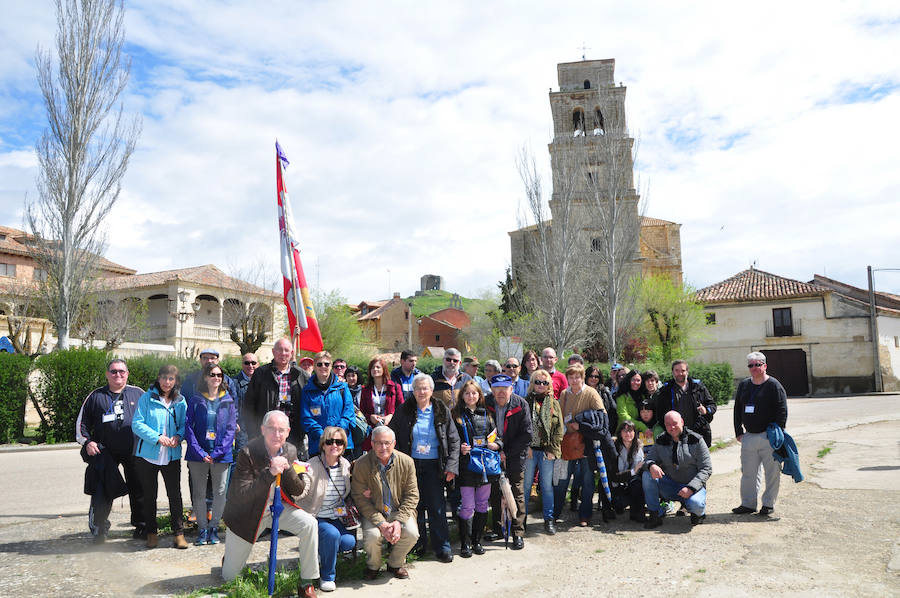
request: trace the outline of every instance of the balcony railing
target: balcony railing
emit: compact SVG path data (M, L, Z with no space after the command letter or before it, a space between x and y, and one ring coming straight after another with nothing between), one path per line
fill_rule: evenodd
M767 320L765 323L765 333L766 337L784 337L801 336L801 319L797 318L792 320L792 324L788 326L775 326L773 320Z

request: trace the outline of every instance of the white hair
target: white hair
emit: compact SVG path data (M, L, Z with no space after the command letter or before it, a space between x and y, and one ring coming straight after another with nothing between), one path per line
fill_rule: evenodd
M447 356L461 358L461 354L459 350L455 348L449 348L444 351L444 356Z
M390 436L391 440L395 442L396 440L396 435L393 429L385 425L377 425L372 431L371 436L373 440L378 436L386 435Z
M422 382L426 382L428 387L432 390L434 390L434 382L433 378L429 375L425 373L419 373L413 378L412 385L413 389L418 384Z
M758 361L766 364L766 356L761 352L755 351L748 354L746 358L748 362L753 361Z
M288 424L289 427L290 423L289 419L286 413L280 410L272 410L267 412L264 416L262 420L262 426L267 426L271 419L278 416L283 417Z

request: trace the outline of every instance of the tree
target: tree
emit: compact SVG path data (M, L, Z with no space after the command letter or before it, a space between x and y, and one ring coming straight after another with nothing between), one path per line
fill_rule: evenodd
M370 357L373 353L373 347L372 342L361 329L345 298L341 294L339 290L325 292L315 289L313 303L317 308L319 315L319 326L325 348L336 358L340 356L347 360L355 356Z
M526 306L534 315L533 324L538 337L551 345L561 354L565 348L578 344L584 344L589 338L586 325L590 283L587 279L586 256L575 194L575 173L566 168L554 172L552 220L545 204L542 178L539 173L533 155L526 149L522 149L517 160L517 167L525 188L525 203L526 221L533 221L534 237L526 241L521 266L513 274L528 289L527 296L517 298L519 306ZM504 296L504 305L508 304L509 298Z
M706 325L705 313L702 305L695 301L695 291L687 285L679 286L666 276L656 275L642 280L634 285L632 294L638 297L638 304L644 316L642 327L653 353L664 363L669 363L675 358L685 358L690 355L692 344L702 336Z
M74 328L75 333L86 346L92 346L95 340L105 342L104 351L110 351L118 347L127 340L140 341L147 327L147 317L148 307L145 301L134 297L118 300L101 299L95 294L91 294L85 306L81 308L79 318Z
M100 228L118 198L123 178L140 132L140 118L126 122L119 98L128 81L130 64L122 58L124 7L113 0L56 0L57 25L56 58L39 47L36 54L37 77L49 122L36 147L39 166L37 199L26 203L26 222L38 241L33 255L47 275L43 290L51 321L55 324L60 349L68 349L70 331L89 292L95 262L105 249L105 237Z
M27 355L33 359L41 354L48 332L48 321L42 318L40 296L37 284L12 281L0 286L0 291L6 303L7 336L16 352ZM34 335L40 329L40 337L36 345L33 341Z
M273 297L277 296L274 291L276 280L261 259L257 264L245 269L232 268L234 283L229 293L229 297L223 302L223 321L230 329L229 338L239 346L241 354L255 353L269 337L269 333L273 328Z

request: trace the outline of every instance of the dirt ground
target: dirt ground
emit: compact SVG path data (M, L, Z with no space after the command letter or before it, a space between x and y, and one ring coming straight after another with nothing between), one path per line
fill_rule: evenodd
M374 583L338 580L338 590L330 595L419 597L460 592L469 597L508 595L537 596L779 596L900 596L900 420L874 421L858 424L799 428L796 435L806 481L797 485L784 475L774 517L734 516L729 510L739 503L739 446L735 445L713 452L714 473L709 483L707 522L692 529L686 517L667 517L662 527L648 532L623 518L604 525L595 514L594 527L576 528L576 516L565 509L566 522L556 536L546 536L538 519L532 519L523 552L504 551L501 541L488 546L488 554L444 564L429 560L412 565L408 581L393 580L384 575ZM112 540L96 548L87 541L85 513L26 519L0 519L0 596L166 596L218 584L217 572L224 546L171 550L171 537L162 537L159 549L148 551L128 534L126 509L118 500L113 513ZM279 541L281 559L286 563L296 561L297 538L286 538ZM250 563L263 564L269 544L261 541L251 556ZM71 498L87 507L87 497L80 494ZM831 450L820 458L817 453L830 446Z

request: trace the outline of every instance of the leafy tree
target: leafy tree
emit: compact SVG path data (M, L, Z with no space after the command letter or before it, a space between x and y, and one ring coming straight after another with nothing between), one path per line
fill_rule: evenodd
M684 358L690 355L692 345L703 335L706 324L705 314L702 305L694 300L695 293L692 287L676 285L669 277L657 275L642 280L634 284L632 292L636 297L644 317L642 327L651 349L663 362L670 363L675 357Z
M336 358L341 357L348 360L353 356L371 356L373 349L372 343L357 322L355 317L345 299L337 289L326 292L315 289L313 301L319 315L318 321L323 340L324 347Z

